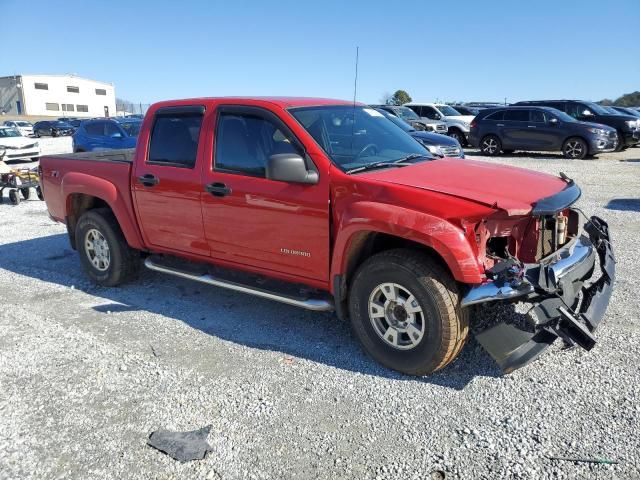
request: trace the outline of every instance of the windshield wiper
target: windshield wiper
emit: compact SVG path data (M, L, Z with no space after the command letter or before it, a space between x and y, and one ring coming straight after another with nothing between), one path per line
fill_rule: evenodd
M347 174L357 173L363 171L381 168L400 166L409 166L414 164L412 163L406 163L412 160L419 158L430 158L426 155L414 153L393 161L378 162L357 167L346 171Z

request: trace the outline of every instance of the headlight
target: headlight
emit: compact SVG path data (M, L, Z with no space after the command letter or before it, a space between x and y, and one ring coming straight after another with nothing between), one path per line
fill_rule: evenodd
M627 121L625 122L628 127L631 128L636 128L638 126L638 122L634 120L630 121Z
M587 130L592 133L599 135L607 135L607 131L603 129L595 128L588 128Z
M441 147L424 143L423 144L429 151L431 153L438 156L444 156L444 152L442 151Z
M467 122L462 122L462 124L465 128L469 128L470 126L471 125Z

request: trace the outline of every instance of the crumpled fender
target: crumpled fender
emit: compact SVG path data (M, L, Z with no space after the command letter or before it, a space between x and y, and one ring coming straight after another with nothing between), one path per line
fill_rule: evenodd
M473 284L481 283L484 279L483 270L471 246L465 237L462 229L443 219L402 207L374 202L363 201L350 204L341 214L331 264L331 275L345 274L347 268L348 253L357 234L364 232L380 232L417 242L431 248L441 256L457 281Z
M71 172L66 174L62 180L61 187L62 194L65 201L65 217L68 216L71 209L71 199L73 194L84 194L98 198L107 203L112 210L117 220L128 243L132 248L139 249L143 249L144 245L137 224L131 215L132 211L132 206L129 192L120 192L115 184L102 178L78 172Z

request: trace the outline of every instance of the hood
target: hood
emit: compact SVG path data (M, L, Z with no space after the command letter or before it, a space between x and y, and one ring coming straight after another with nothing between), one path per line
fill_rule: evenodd
M409 132L411 136L424 142L430 145L446 146L457 147L459 146L458 141L446 135L436 133L423 131L413 131Z
M476 116L468 115L456 115L454 116L447 116L444 118L448 121L461 121L467 123L471 123L471 122L475 117Z
M21 137L0 137L0 146L6 146L14 148L24 148L25 146L32 145L37 142L35 141L37 140L29 138L20 136Z
M586 128L597 128L608 131L612 132L616 132L615 128L611 127L607 125L591 122L578 121L577 124Z
M510 216L525 215L531 212L533 204L541 199L562 191L568 185L561 178L525 169L493 164L487 162L444 158L445 159L422 162L411 166L371 171L363 174L382 182L412 187L418 189L432 191L462 198L506 211Z
M611 121L615 122L616 121L620 122L625 121L635 121L639 119L633 116L622 113L618 115L614 114L600 115L595 115L594 118L595 122L606 121Z

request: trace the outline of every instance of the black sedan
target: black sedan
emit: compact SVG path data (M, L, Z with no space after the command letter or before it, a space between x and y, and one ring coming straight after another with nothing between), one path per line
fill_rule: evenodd
M451 137L441 134L423 131L418 131L406 122L398 117L380 108L375 108L375 110L383 115L422 144L435 156L440 157L452 157L465 158L463 149L458 141Z
M41 121L36 123L33 127L34 135L37 137L46 136L50 136L54 137L72 135L75 130L73 126L68 123L58 120L53 121Z

